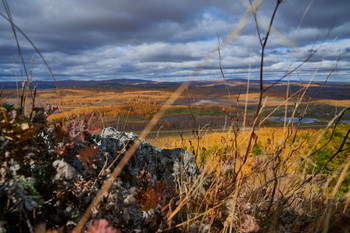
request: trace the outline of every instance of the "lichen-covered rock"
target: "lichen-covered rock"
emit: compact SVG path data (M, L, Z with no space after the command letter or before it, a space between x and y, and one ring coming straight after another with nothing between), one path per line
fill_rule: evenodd
M125 232L154 232L164 223L165 214L160 211L175 195L175 190L192 184L199 173L194 157L188 152L182 149L165 149L154 147L143 139L140 145L110 189L104 196L99 205L93 212L92 219L106 219L114 227ZM87 160L78 157L63 155L65 159L54 161L53 165L57 173L52 181L61 189L65 196L75 203L81 213L65 211L65 215L80 216L96 194L103 183L122 159L126 152L139 137L133 133L120 132L113 128L105 128L100 135L94 135L88 147L96 147L98 152ZM55 205L62 209L65 203L60 200Z
M154 147L144 140L143 140L134 155L127 164L124 170L130 179L128 181L132 186L137 185L138 181L137 177L140 170L145 169L151 176L152 181L157 180L165 181L172 185L176 179L181 179L184 183L192 182L193 180L199 173L196 163L192 154L183 149L165 149ZM130 133L120 132L113 128L104 128L101 134L101 141L99 147L101 152L107 152L109 160L113 160L118 156L120 161L125 151L129 149L130 147L138 137L135 133Z

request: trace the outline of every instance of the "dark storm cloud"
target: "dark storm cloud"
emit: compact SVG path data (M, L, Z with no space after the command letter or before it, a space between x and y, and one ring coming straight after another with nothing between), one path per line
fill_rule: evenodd
M198 65L206 65L201 77L219 77L217 52L215 50L217 34L223 39L230 33L246 11L246 7L240 1L224 0L201 0L197 1L183 0L147 0L143 1L127 0L64 0L60 1L40 0L19 0L9 2L14 21L31 39L40 49L59 79L73 78L82 79L140 78L161 79L189 78ZM350 31L350 16L347 12L350 6L348 0L331 1L327 0L308 1L304 0L284 0L277 13L272 35L269 40L265 61L266 69L276 73L280 69L287 71L293 62L301 62L314 50L318 50L312 59L313 63L305 64L305 70L315 69L317 62L324 60L329 61L321 66L326 68L331 67L331 63L342 53L342 61L338 69L344 69L349 65ZM256 72L260 62L260 49L253 20L250 18L238 37L222 48L223 63L229 75L246 75L250 63L252 72ZM15 72L9 68L17 54L16 45L8 23L1 18L0 23L0 49L1 53L0 68L7 66L2 78L11 76ZM50 76L29 44L20 37L26 62L30 63L31 57L35 56L35 78L46 79ZM276 0L265 0L258 10L258 18L263 36L269 22ZM0 5L0 11L4 14L4 9ZM203 59L210 55L211 59ZM300 21L305 12L305 17Z
M349 22L350 17L348 13L349 11L349 1L345 0L330 1L328 0L313 0L302 23L302 27L315 27L324 29L328 30L336 25L342 25ZM282 9L279 13L280 17L288 23L296 25L298 24L301 16L306 11L307 7L310 3L310 1L303 1L301 0L293 1L290 0L285 2L285 7Z
M42 40L46 42L53 38L58 38L53 44L68 41L74 44L83 43L90 45L103 45L107 43L135 43L150 42L176 38L178 34L182 32L177 29L189 29L194 21L202 16L203 10L214 7L218 4L214 1L201 1L199 4L194 1L170 1L150 0L141 2L132 0L133 1L63 1L55 2L51 1L37 0L34 5L26 2L15 2L12 7L14 18L19 26L32 32L35 39ZM223 1L222 4L229 1ZM32 12L31 16L28 12Z

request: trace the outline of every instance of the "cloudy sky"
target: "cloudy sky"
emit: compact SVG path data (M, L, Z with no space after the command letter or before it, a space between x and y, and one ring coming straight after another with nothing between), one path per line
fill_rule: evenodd
M27 35L40 50L51 67L57 80L72 79L84 80L127 79L145 79L161 81L206 80L221 79L218 54L215 48L218 44L218 35L222 42L236 29L239 22L243 21L239 35L221 46L222 64L226 78L247 78L250 72L252 79L257 79L261 48L259 43L253 18L249 16L244 22L245 13L249 4L249 0L62 0L58 1L46 0L12 0L8 2L14 23ZM334 81L350 81L350 0L283 0L276 15L273 31L266 48L265 67L267 79L278 79L305 60L312 53L316 54L289 78L293 79L307 81L312 77L316 80L324 80L332 69L337 66L330 79ZM12 81L23 75L18 56L17 47L10 25L5 18L0 16L0 81ZM18 33L19 42L23 52L26 65L29 68L34 57L33 80L51 80L51 76L34 50L22 35ZM264 35L274 7L277 0L266 0L259 6L257 15L262 36ZM7 17L4 5L0 5L0 12ZM204 67L201 71L193 74L198 67Z

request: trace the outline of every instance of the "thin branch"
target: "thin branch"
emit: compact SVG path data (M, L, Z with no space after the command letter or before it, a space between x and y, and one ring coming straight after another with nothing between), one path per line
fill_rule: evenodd
M271 30L275 16L279 6L282 1L283 0L277 0L277 2L272 15L269 25L268 30L265 36L265 38L263 38L262 47L261 55L260 70L260 92L263 92L264 88L263 87L263 78L264 66L265 50L268 39L270 35Z
M221 54L221 50L220 48L221 46L220 39L219 35L217 35L218 47L217 46L219 61L219 66L220 72L222 76L228 93L229 97L229 102L228 100L229 108L231 108L231 94L229 88L229 86L226 80L225 73L224 75L222 63L223 58Z
M320 91L327 83L330 77L337 68L338 66L339 61L341 58L341 54L340 52L336 60L336 63L332 69L328 74L328 75L325 80L323 84L321 84L321 87L317 90L318 91L314 93L312 97L316 96Z
M305 60L293 69L289 71L279 79L277 80L272 84L263 90L263 92L265 92L277 84L285 78L287 77L296 71L301 67L313 57L317 51L316 49L316 52L314 52L308 55Z
M12 31L15 38L18 54L19 57L23 66L26 77L29 83L29 77L24 59L21 47L20 46L18 38L16 31L16 26L13 22L13 21L9 6L6 0L2 0L3 5L5 9L7 15L7 19L2 13L0 13L4 18L8 20L11 26Z
M190 113L191 117L193 121L197 128L198 127L199 129L200 125L198 124L198 120L197 122L196 117L192 110L191 99L191 95L189 91L188 87L186 88L187 94L187 106Z
M57 82L55 77L53 73L51 68L44 57L40 51L27 35L12 21L13 20L7 17L2 13L0 11L0 16L1 16L6 20L19 32L20 32L25 39L29 42L36 52L40 57L42 60L44 64L47 68L55 84L57 92L60 97L60 94Z
M258 117L262 104L263 95L264 91L264 66L265 50L267 43L271 30L275 16L279 6L282 1L283 0L277 0L276 5L273 12L268 29L264 38L261 46L261 52L260 71L260 94L258 106L257 108L255 117Z
M344 138L343 139L341 144L336 152L328 159L326 163L324 163L322 167L317 170L314 174L300 184L300 188L301 187L305 184L309 182L322 171L326 168L329 163L340 153L343 151L343 148L345 144L349 137L350 133L350 128L349 128ZM345 112L350 110L350 107L346 109L343 109L337 120L338 123L342 117L343 116Z
M252 131L250 136L249 139L248 144L245 155L243 160L245 164L252 145L253 138L255 134L256 123L257 123L260 113L261 113L262 105L264 90L264 78L263 80L264 74L264 65L265 49L271 30L275 17L277 11L280 4L281 4L282 0L277 0L276 5L272 14L268 30L267 31L265 36L264 41L261 46L261 51L260 72L260 93L258 106L256 110L254 122L252 127Z
M327 141L327 142L318 149L315 151L309 154L305 159L307 159L311 157L319 152L324 148L331 142L333 138L335 133L335 129L336 129L339 123L341 118L345 112L346 110L346 109L342 112L341 112L337 120L338 121L335 121L333 129L332 127L332 132ZM347 110L349 110L348 108Z
M252 3L252 2L253 1L249 0L252 14L254 19L255 24L258 37L260 45L262 46L262 40L260 31L258 22L257 17L257 8L253 8Z

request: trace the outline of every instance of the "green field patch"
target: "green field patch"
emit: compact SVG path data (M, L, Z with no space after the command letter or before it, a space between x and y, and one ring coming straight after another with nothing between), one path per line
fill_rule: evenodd
M225 115L225 113L221 111L220 111L219 107L213 106L209 106L211 107L181 107L177 107L169 109L165 112L165 115L180 114L192 114L198 116L208 116L221 115Z

